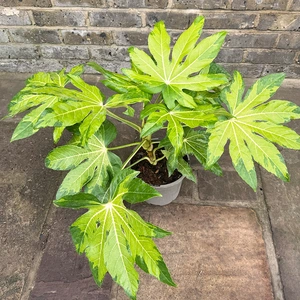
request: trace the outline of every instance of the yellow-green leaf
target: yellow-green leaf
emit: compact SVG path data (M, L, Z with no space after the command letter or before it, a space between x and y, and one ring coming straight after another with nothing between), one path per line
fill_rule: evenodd
M217 55L224 41L226 33L224 32L217 33L204 39L197 44L197 41L200 35L204 20L203 17L197 17L190 27L182 34L175 44L171 56L170 41L170 37L166 31L164 23L161 21L156 24L149 36L149 49L153 57L152 58L143 51L133 47L129 49L129 54L134 65L145 74L141 74L132 70L123 70L123 73L138 84L140 88L147 92L154 93L162 92L164 101L170 110L176 106L176 100L181 106L192 108L197 106L193 98L184 90L200 91L207 90L224 84L228 81L226 75L214 74L206 74L194 75L210 65Z
M66 176L61 185L57 193L57 198L60 198L66 195L71 195L80 192L84 186L87 191L92 191L104 185L108 182L110 176L114 174L116 169L120 168L121 164L119 157L107 150L107 146L111 142L115 135L115 129L113 125L107 121L106 121L100 129L91 137L89 139L84 147L82 147L75 145L67 145L55 148L54 150L49 153L46 159L46 166L52 169L59 170L71 170Z
M229 150L233 165L241 177L254 189L256 189L257 181L253 161L255 161L268 171L285 181L289 180L289 174L283 158L281 154L272 142L284 147L300 150L300 137L296 132L289 128L280 124L290 120L300 118L300 110L297 105L288 101L280 100L267 101L275 93L284 78L284 74L270 74L256 81L246 94L242 101L242 97L244 90L243 81L240 73L235 72L233 78L233 82L227 89L223 91L221 97L223 101L227 106L232 115L232 119L217 122L214 127L209 129L210 135L208 150L208 165L216 162L223 153L226 142L230 140Z
M71 229L72 238L78 253L85 253L89 261L93 276L96 282L101 285L107 271L117 283L123 287L126 293L131 299L135 299L139 283L139 278L138 273L135 268L135 263L143 270L168 285L175 286L161 255L152 239L161 237L171 234L151 224L146 222L135 212L126 208L123 202L125 198L130 200L133 204L135 201L137 188L140 184L140 179L136 178L138 172L128 169L122 170L113 178L107 191L101 199L89 194L80 193L76 195L65 196L55 201L56 206L67 207L75 209L85 208L89 210L81 216L72 224ZM148 191L144 196L144 200L158 194L153 187L143 183Z

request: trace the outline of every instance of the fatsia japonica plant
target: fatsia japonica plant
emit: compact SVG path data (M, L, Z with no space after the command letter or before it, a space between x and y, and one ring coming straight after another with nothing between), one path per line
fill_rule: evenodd
M107 271L117 283L122 286L129 297L135 300L140 279L135 265L165 283L176 286L153 239L165 237L171 233L145 221L124 203L134 204L160 195L154 188L139 178L139 173L132 166L144 160L155 166L159 161L166 160L169 174L177 170L185 177L195 181L192 169L184 156L194 156L204 168L218 175L223 174L218 162L229 140L229 151L234 167L243 180L255 190L257 185L254 161L281 179L288 181L289 175L283 158L274 144L293 149L300 149L300 139L299 134L281 124L300 117L300 107L286 100L269 100L281 84L285 74L271 74L260 79L244 94L244 84L241 74L237 71L231 76L221 67L213 62L223 44L226 32L219 32L199 41L205 18L199 16L179 37L171 50L171 39L162 20L156 24L148 39L149 54L134 47L129 48L131 68L122 70L122 74L112 72L93 62L87 64L103 75L102 84L115 92L108 99L97 86L90 85L82 79L83 65L76 66L67 73L65 69L57 72L39 72L28 79L25 87L14 97L9 105L9 117L27 111L13 133L12 141L29 137L42 128L53 127L53 138L56 144L65 130L71 133L71 138L66 144L55 148L46 158L46 166L55 170L69 171L59 187L54 204L60 207L87 210L70 227L72 238L78 253L87 255L94 279L100 286ZM121 144L116 140L117 130L115 124L120 123L138 133L140 139L127 144ZM114 151L127 148L132 150L129 156L121 159ZM145 155L132 164L132 159L141 148ZM159 131L163 133L163 138L157 142L151 138Z

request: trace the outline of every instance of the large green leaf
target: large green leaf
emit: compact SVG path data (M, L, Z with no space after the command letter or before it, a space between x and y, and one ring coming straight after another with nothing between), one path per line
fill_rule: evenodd
M50 73L40 72L36 73L27 80L26 85L19 93L15 95L11 101L8 106L9 116L13 116L19 113L41 104L47 102L49 95L37 95L32 93L32 90L37 87L43 87L49 84L53 86L60 87L64 87L70 80L69 75L79 76L83 71L83 65L78 65L70 70L67 74L64 69L58 72L48 72Z
M206 131L202 130L196 130L189 128L184 128L184 132L182 142L182 147L180 151L179 155L176 155L175 148L171 143L168 137L165 138L160 142L159 147L164 149L163 151L164 155L168 158L167 163L169 174L172 174L176 168L182 175L195 182L197 182L189 162L186 160L187 158L191 159L192 154L204 168L211 171L217 175L222 175L222 171L219 165L216 163L211 166L207 167L207 155L208 141L209 135Z
M38 98L41 102L39 107L32 110L26 115L23 118L19 123L15 129L12 136L11 141L14 141L28 137L32 135L38 131L39 129L35 128L35 126L40 118L47 108L48 108L55 104L58 100L58 98L54 96L46 96Z
M203 165L205 169L208 169L217 175L222 175L222 171L220 167L217 163L213 164L209 169L207 166L207 152L209 136L207 132L203 130L202 130L185 129L185 131L183 141L183 148L182 150L183 154L192 155L196 156L195 157L201 165Z
M84 147L79 146L72 144L58 147L49 153L46 159L46 166L52 169L59 170L71 170L66 176L61 185L57 193L57 198L61 198L62 196L74 194L80 192L84 186L87 193L101 193L103 187L121 166L121 161L119 157L113 153L107 150L107 146L116 137L116 131L114 126L110 122L106 121L94 135L89 139Z
M151 95L145 92L138 88L137 84L132 81L127 77L107 70L102 67L94 62L91 62L87 64L92 67L96 70L104 75L106 79L101 81L104 85L117 92L117 93L108 98L106 105L107 108L120 107L127 107L128 105L140 102L147 102L151 99Z
M284 78L284 74L274 74L268 75L258 80L248 91L243 100L244 86L242 77L239 72L234 72L234 80L230 86L222 92L221 98L227 106L232 115L232 119L217 122L214 127L209 130L210 136L208 150L208 164L210 165L216 162L223 153L225 144L230 140L229 152L234 166L239 175L255 190L257 186L256 174L253 160L258 163L267 170L285 181L289 180L289 175L282 155L272 143L273 142L283 147L294 149L300 149L300 137L296 132L280 124L293 119L300 118L300 110L297 105L288 101L274 100L267 102L269 99L277 90Z
M146 118L147 116L147 121L142 129L141 136L146 136L151 134L163 127L168 122L167 131L167 136L175 150L175 155L178 156L183 144L184 126L189 126L187 127L194 128L200 126L206 126L217 121L217 113L221 110L219 106L216 107L210 104L203 105L199 105L193 109L185 108L179 105L177 105L174 109L170 110L167 106L161 103L162 104L152 104L146 105L144 109L141 113L141 118Z
M55 201L55 204L62 207L68 207L76 209L81 208L85 208L89 211L80 217L72 224L71 229L72 238L78 252L85 253L89 261L92 272L96 282L101 285L106 273L109 272L113 279L124 288L127 295L132 299L136 299L139 281L138 273L135 269L134 264L136 263L141 269L167 284L174 286L172 279L160 253L152 239L169 235L170 233L144 221L137 213L126 208L122 202L125 197L132 202L135 202L135 194L136 188L140 184L140 180L136 178L138 172L128 169L119 172L113 179L107 191L105 200L101 199L89 194L80 194L71 196L67 196ZM151 194L144 194L144 201L150 197L159 195L152 187L148 186L149 191L152 190Z
M141 89L152 94L162 92L165 103L169 109L173 109L176 105L176 100L181 106L192 108L197 107L193 97L184 91L186 90L199 91L205 91L227 83L227 77L223 74L196 74L200 71L208 66L216 57L224 41L226 33L220 32L204 39L197 44L204 22L203 17L198 17L186 31L182 33L174 46L171 60L170 38L162 21L156 23L153 30L150 34L148 40L149 49L153 59L143 51L133 47L129 49L130 56L135 66L146 74L141 74L131 69L124 69L123 73L138 84Z
M37 94L43 94L57 96L61 101L57 102L50 108L46 110L47 113L41 117L36 126L40 128L51 126L58 127L64 127L71 126L77 123L81 123L79 128L81 135L82 143L85 144L88 139L97 131L106 118L106 109L103 103L104 96L97 87L88 84L78 76L68 75L72 84L81 91L73 90L63 87L47 86L34 89L30 92Z
M30 110L28 114L24 116L16 128L11 139L13 141L31 136L38 131L37 125L39 121L52 107L58 103L59 99L58 95L46 94L47 93L38 94L33 91L39 88L44 88L49 85L56 88L61 89L70 81L70 76L79 76L83 71L83 65L75 66L69 73L66 73L64 69L58 72L51 72L47 73L41 72L35 74L27 80L27 84L11 101L8 107L10 117L27 110ZM56 134L56 142L60 136Z

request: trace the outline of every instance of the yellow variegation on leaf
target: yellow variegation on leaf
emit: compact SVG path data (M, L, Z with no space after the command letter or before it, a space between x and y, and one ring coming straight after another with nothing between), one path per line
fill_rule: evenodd
M221 98L232 115L232 119L217 122L213 128L209 129L210 135L208 147L208 164L212 165L218 160L224 151L224 147L228 140L230 141L229 147L229 151L234 167L241 177L255 190L257 186L257 183L254 160L268 171L285 181L289 181L289 174L283 158L280 152L273 144L274 143L287 148L300 150L300 137L296 132L281 124L300 117L300 108L292 102L280 100L274 100L268 101L276 91L281 84L284 78L284 74L272 74L261 78L250 88L244 97L244 83L240 72L235 72L232 84L227 88L222 91Z
M188 89L192 91L205 91L227 83L227 77L223 74L196 74L207 67L216 57L224 41L226 34L225 32L220 32L204 39L197 44L199 38L204 24L204 18L200 15L194 21L189 28L182 33L176 42L171 53L170 43L171 39L165 28L165 23L161 21L156 24L148 39L148 45L152 58L143 51L133 47L128 50L132 61L137 69L144 73L137 72L132 69L124 69L123 73L138 84L141 89L152 94L161 92L165 103L169 109L173 109L177 103L184 107L193 108L197 106L192 96L185 92L184 89Z
M117 283L123 287L127 295L132 299L136 299L139 281L139 275L135 268L135 263L144 271L154 276L161 281L171 286L175 286L161 255L152 239L166 236L171 233L144 221L136 212L126 208L123 202L124 199L133 203L137 202L136 194L139 194L139 201L143 201L152 197L161 195L154 188L136 178L138 172L128 169L119 172L113 179L105 194L101 197L97 197L91 194L86 194L82 193L71 196L65 196L54 202L58 206L76 209L85 208L89 211L81 216L72 224L70 229L77 252L81 254L85 253L89 261L93 276L96 282L101 285L107 271Z

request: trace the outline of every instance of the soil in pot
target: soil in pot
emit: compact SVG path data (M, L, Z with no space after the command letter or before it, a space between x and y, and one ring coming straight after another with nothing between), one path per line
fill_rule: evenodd
M183 176L177 169L170 177L168 174L167 164L167 160L165 158L159 161L158 161L156 165L152 165L148 160L143 160L138 163L131 168L140 172L141 173L137 176L145 182L153 186L159 186L171 183ZM140 149L137 153L132 159L131 162L132 164L137 161L146 156L147 156L147 152L143 149ZM158 149L156 152L156 157L159 158L163 157L163 153Z

